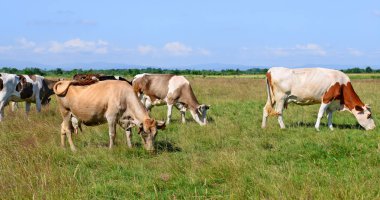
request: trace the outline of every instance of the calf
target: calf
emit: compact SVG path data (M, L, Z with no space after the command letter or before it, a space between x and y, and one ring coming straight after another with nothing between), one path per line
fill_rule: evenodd
M36 105L37 111L40 112L41 110L41 105L47 105L50 101L51 100L50 96L54 94L53 89L54 84L59 81L50 80L38 75L18 75L25 78L26 84L22 89L20 97L16 97L12 98L13 103L12 106L12 110L14 110L18 107L17 102L26 102L26 113L29 113L31 103L35 103Z
M123 81L119 81L107 80L84 86L84 81L60 81L54 85L54 91L57 97L60 112L63 119L61 126L61 145L65 146L65 135L67 136L71 150L76 151L71 136L73 130L72 117L74 116L84 124L88 126L94 126L108 122L109 132L109 148L113 147L116 133L116 124L119 124L126 132L128 146L132 148L131 141L131 128L135 125L140 127L139 133L145 148L150 151L154 150L154 140L158 130L164 127L166 123L157 122L153 119L149 117L148 113L140 102L133 89L129 84Z
M140 74L135 76L132 82L133 87L135 92L139 95L143 103L149 111L154 105L160 105L167 104L168 109L167 114L167 119L166 124L169 124L172 112L173 104L180 110L181 114L182 122L185 123L185 115L186 109L189 109L192 116L195 121L201 125L206 125L207 123L206 113L209 108L209 105L199 104L195 96L191 86L189 82L185 77L167 74Z
M283 109L290 103L301 105L321 104L315 126L315 128L319 131L320 121L325 111L327 111L328 123L329 128L333 131L332 119L332 115L334 111L348 110L355 116L359 124L367 130L375 129L375 124L369 106L364 104L360 99L354 90L350 81L349 77L340 71L322 68L314 68L292 69L278 67L278 68L270 68L266 75L267 86L266 86L268 95L266 104L263 110L263 116L262 127L266 127L266 122L268 115L277 115L279 124L281 128L285 128L282 116Z

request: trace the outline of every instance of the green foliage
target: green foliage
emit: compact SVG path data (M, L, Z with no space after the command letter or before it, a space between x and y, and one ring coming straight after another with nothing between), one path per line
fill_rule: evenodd
M5 67L0 69L1 73L2 72L17 74L36 74L50 76L61 76L70 77L76 74L83 73L97 73L109 75L119 75L127 77L132 77L138 74L145 73L165 74L188 75L217 76L225 76L248 75L261 75L265 74L269 70L266 68L253 68L245 70L235 69L211 70L205 70L183 69L171 69L151 68L151 67L143 69L130 68L122 69L109 69L105 70L87 69L79 69L65 70L61 68L52 69L46 70L48 69L30 68L20 69ZM348 74L355 73L353 74L370 73L380 73L380 69L376 70L369 66L364 69L358 68L353 68L344 70L340 70Z

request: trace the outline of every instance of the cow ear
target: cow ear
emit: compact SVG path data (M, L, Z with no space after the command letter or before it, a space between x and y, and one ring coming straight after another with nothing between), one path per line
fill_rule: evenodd
M156 124L158 130L159 129L164 130L166 126L166 125L165 121L162 121L158 120Z
M17 75L19 78L19 82L16 86L16 91L19 92L23 89L23 85L27 84L26 83L26 80L24 76L22 75Z
M19 78L21 83L24 85L26 82L26 78L22 75L18 75Z
M364 109L360 106L355 106L355 110L356 110L360 112L364 111Z

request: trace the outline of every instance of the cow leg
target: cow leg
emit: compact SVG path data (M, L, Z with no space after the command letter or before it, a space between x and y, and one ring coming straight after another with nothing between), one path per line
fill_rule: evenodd
M36 93L36 104L37 112L41 112L41 100L38 93L37 95Z
M267 123L267 118L269 115L268 110L273 109L270 101L267 101L267 102L263 109L263 115L262 124L262 128L265 128Z
M127 146L130 148L132 148L132 141L131 143L132 137L132 130L133 129L130 128L126 129L126 134L127 142Z
M145 101L144 105L148 112L150 113L153 106L152 101L151 102L150 98L145 98Z
M18 110L19 107L17 102L12 102L11 104L11 108L12 112L16 112L14 111Z
M181 119L182 123L186 123L185 112L186 114L186 108L183 104L179 103L176 103L175 106L180 112L181 114Z
M73 127L71 121L71 115L69 111L64 109L60 108L60 112L63 119L63 121L61 124L61 146L64 147L65 145L65 136L68 138L69 144L72 151L76 151L75 145L74 144L72 140L71 134L73 130Z
M323 116L324 113L330 104L321 103L321 104L318 114L317 120L315 126L316 130L319 131L320 121Z
M280 126L281 129L284 129L285 127L283 120L282 114L286 98L285 96L279 100L276 100L276 103L275 110L278 116L278 122Z
M333 111L328 109L327 111L328 123L328 127L331 129L329 130L333 130L332 117Z
M72 128L73 130L71 123L65 119L64 120L61 125L61 146L64 147L65 147L65 136L67 137L70 147L72 151L76 151L75 145L74 144L72 140Z
M1 102L0 105L0 121L2 121L4 117L4 107L5 103L3 102Z
M166 124L169 124L171 119L172 112L173 104L169 104L168 102L167 107L168 107L167 114L167 120Z
M109 145L110 150L113 146L115 142L116 132L116 123L114 119L110 119L109 121L108 119L109 131L109 139L110 137Z
M31 103L27 102L26 102L25 106L26 114L28 115L30 111L30 109Z

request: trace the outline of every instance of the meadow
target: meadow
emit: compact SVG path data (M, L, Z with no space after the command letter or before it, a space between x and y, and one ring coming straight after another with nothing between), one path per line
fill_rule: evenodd
M107 125L92 127L83 127L83 131L73 138L78 151L74 152L60 147L60 128L61 118L53 95L51 106L43 108L42 113L36 113L34 105L28 118L22 108L13 114L7 106L4 121L0 123L0 199L380 199L380 127L368 132L360 127L350 112L335 112L333 118L335 131L328 130L326 116L322 120L320 132L315 131L314 126L319 105L299 107L291 104L284 112L284 122L288 129L280 130L276 118L269 118L267 129L261 129L262 109L266 101L265 82L261 77L188 77L199 101L211 105L208 115L209 124L204 127L199 126L187 112L187 124L181 124L179 112L174 109L171 124L156 137L157 154L149 154L142 148L140 139L135 130L133 137L134 149L128 149L125 143L126 139L122 130L118 127L116 146L109 151ZM364 103L371 104L375 123L379 126L380 106L380 79L368 77L355 77L352 84ZM166 118L166 106L153 108L152 113L154 118L162 120Z

